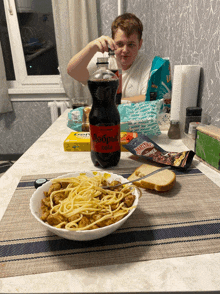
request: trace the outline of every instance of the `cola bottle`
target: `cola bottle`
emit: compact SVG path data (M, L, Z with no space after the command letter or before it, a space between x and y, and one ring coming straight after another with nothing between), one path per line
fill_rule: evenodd
M122 92L122 69L121 69L118 67L115 55L115 52L109 48L108 53L109 57L108 62L108 69L109 69L114 73L116 74L119 79L119 86L117 90L116 99L116 105L121 104Z
M92 107L89 116L90 131L91 157L92 161L95 166L100 166L104 168L117 165L120 159L121 152L120 147L120 116L116 104L116 94L119 84L118 77L114 73L107 69L108 63L108 58L98 58L97 63L98 70L88 79L88 86L92 96Z

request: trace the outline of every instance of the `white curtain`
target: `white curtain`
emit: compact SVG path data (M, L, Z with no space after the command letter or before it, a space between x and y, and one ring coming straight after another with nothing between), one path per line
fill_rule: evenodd
M64 88L67 95L73 104L77 101L85 101L90 95L87 87L82 86L79 82L76 81L67 74L67 65L72 56L79 52L83 48L91 41L98 37L98 30L97 13L96 0L52 0L56 40L59 64L59 68ZM90 97L88 101L91 101Z
M13 111L12 105L8 94L8 91L6 79L5 69L2 52L1 41L0 43L0 113L6 113L12 111Z

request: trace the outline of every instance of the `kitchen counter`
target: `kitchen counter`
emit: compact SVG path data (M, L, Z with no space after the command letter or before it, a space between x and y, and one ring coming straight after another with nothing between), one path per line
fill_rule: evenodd
M31 275L3 278L0 281L0 293L16 292L20 293L43 292L96 292L139 292L143 291L147 292L156 291L211 291L220 290L220 253L210 254L173 258L129 263L125 264L96 267ZM30 175L52 173L67 173L69 172L96 169L91 161L89 152L65 152L63 148L63 142L72 130L67 127L67 115L69 110L67 109L48 129L17 161L0 179L0 199L1 203L0 212L0 219L1 219L20 180L23 175ZM167 151L183 151L188 149L180 140L171 140L166 136L166 131L162 131L160 136L153 138L155 142ZM205 174L220 187L220 174L194 158L194 165ZM140 162L133 160L130 152L122 152L119 168L128 167L138 168Z

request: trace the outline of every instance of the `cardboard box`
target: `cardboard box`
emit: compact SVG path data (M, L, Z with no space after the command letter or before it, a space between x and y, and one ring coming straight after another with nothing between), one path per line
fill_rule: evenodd
M196 132L196 138L195 149L196 155L210 165L218 170L220 170L220 128L218 128L212 125L201 125L197 127Z
M69 136L65 139L64 144L64 151L90 151L90 133L88 132L71 132ZM129 152L122 146L124 145L131 141L134 138L138 137L138 135L137 133L127 132L121 132L121 151L124 151Z

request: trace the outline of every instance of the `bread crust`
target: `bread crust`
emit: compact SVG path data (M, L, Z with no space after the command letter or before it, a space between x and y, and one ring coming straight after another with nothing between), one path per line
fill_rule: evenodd
M138 178L139 178L152 172L155 170L161 169L161 167L159 167L147 164L143 164L135 170L128 178L128 180L133 180L137 179L133 184L139 187L146 189L155 190L159 192L164 192L170 190L175 184L176 180L176 176L174 172L170 170L165 169L153 175L148 178L138 181Z

